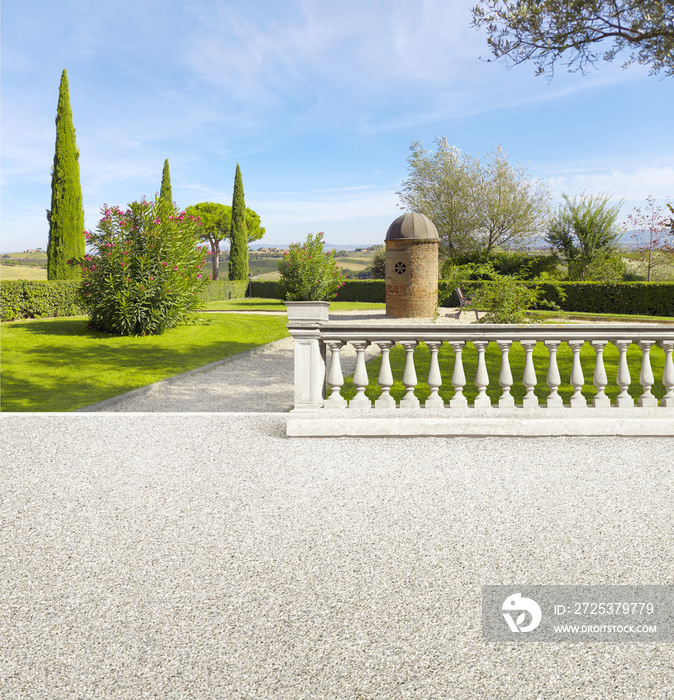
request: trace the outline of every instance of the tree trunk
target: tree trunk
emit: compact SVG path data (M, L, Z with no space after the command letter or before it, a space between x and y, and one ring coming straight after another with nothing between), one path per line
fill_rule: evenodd
M648 260L647 281L651 282L652 259L653 250L652 252L652 250L653 249L649 250Z
M213 245L212 256L212 277L213 281L217 281L219 278L219 259L220 255L219 242Z

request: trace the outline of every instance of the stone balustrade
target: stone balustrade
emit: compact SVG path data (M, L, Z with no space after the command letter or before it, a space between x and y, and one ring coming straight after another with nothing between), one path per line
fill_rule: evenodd
M546 325L453 325L390 323L384 325L326 321L315 323L289 323L289 331L295 339L295 406L288 434L392 434L385 424L396 423L395 434L460 434L458 425L450 426L455 419L474 421L511 421L514 433L521 434L522 421L540 422L532 434L540 434L541 421L567 423L570 418L578 424L569 434L607 434L624 432L626 424L628 434L674 434L674 327L663 325L574 324ZM355 396L348 402L340 393L344 383L340 357L347 343L356 351L354 379ZM396 343L406 351L402 383L406 392L398 403L390 393L394 382L389 355ZM487 392L490 381L485 355L490 342L496 345L500 353L500 370L497 377L502 392L494 403ZM373 345L382 358L377 380L382 394L373 402L364 391L374 377L369 376L364 352ZM517 343L525 353L524 368L520 374L522 403L517 405L512 394L514 383L509 354ZM655 381L650 355L656 344L664 350L664 370L661 378L666 392L658 398L651 391ZM633 343L640 349L640 369L638 380L643 390L635 401L628 391L633 381L626 354ZM455 354L451 376L442 376L438 355L443 344L449 345ZM420 377L415 362L415 347L424 342L430 354L429 372ZM572 351L571 376L562 378L557 360L558 350L565 343ZM616 347L619 355L617 373L608 377L603 356L609 343ZM544 378L534 367L534 347L541 342L547 350L547 367ZM475 375L467 377L462 354L471 343L478 355ZM582 368L580 352L586 342L594 349L594 367L590 377ZM566 405L558 392L564 378L574 391ZM419 383L427 385L431 393L422 405L414 393ZM540 400L535 391L535 386L544 379L550 393ZM472 403L463 393L468 381L478 389ZM454 392L446 405L438 390L450 384ZM590 400L581 392L586 382L595 385L596 393ZM605 390L614 381L616 397L612 403ZM426 420L433 422L431 433L417 427ZM600 428L582 428L599 419ZM409 427L400 430L406 419ZM651 427L638 428L645 422Z

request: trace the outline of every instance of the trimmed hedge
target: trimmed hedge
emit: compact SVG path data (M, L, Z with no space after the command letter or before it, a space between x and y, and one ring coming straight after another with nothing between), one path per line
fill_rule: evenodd
M81 281L77 280L28 281L22 280L8 280L0 282L0 293L1 321L7 321L26 318L37 318L63 316L83 315L87 314L79 299Z
M663 316L674 317L674 282L621 282L617 283L599 282L566 282L557 283L566 294L566 298L562 300L555 286L548 283L539 283L543 291L541 302L536 308L545 309L544 300L554 302L565 311L594 313ZM467 291L475 290L479 286L489 282L481 281L469 281L464 285ZM446 303L450 305L459 305L453 294ZM536 284L533 282L525 282L524 284Z
M566 292L566 299L560 300L556 287L548 283L539 283L544 291L543 299L557 303L565 311L578 312L668 316L674 317L674 282L623 282L617 283L595 282L559 282L560 287ZM385 280L346 280L344 285L338 291L335 301L386 303ZM252 297L282 299L276 280L254 281L252 283ZM459 307L459 302L454 289L447 280L438 280L439 294L445 293L447 297L445 304L451 307ZM465 284L466 290L474 289L485 282L481 281L470 281ZM533 282L524 282L524 284L536 284ZM542 303L538 308L546 308Z
M280 290L279 285L277 280L252 280L251 290L252 296L256 298L279 299L283 299L283 296Z
M86 315L87 311L78 299L82 281L77 280L39 281L9 280L0 282L1 321L8 321L26 318L36 318L81 315ZM199 294L205 302L245 298L248 286L248 281L216 281L208 280Z
M557 266L557 257L553 254L546 255L521 251L494 251L487 255L483 250L460 255L449 263L455 265L478 264L489 262L499 274L506 276L520 274L523 279L534 279L545 273L553 274Z
M344 284L338 291L335 301L344 302L386 303L386 293L385 280L369 280L345 280Z
M594 282L559 282L560 287L566 292L566 299L561 301L554 284L540 283L544 292L543 299L557 303L564 311L577 312L663 316L674 317L674 282L626 282L616 283ZM3 321L27 318L80 315L87 314L79 301L78 294L81 282L76 280L60 281L39 281L9 280L0 282L0 303ZM386 303L385 280L347 280L337 293L336 301ZM245 298L249 284L245 281L208 281L202 290L203 301L212 301ZM276 280L252 280L252 297L282 299ZM447 280L439 280L439 293L449 293L445 305L457 307L459 303ZM470 280L465 286L467 291L487 282ZM542 303L538 308L546 308Z
M247 294L248 288L248 282L243 280L239 281L208 280L199 292L199 296L206 302L245 298Z
M350 302L386 303L385 280L359 280L347 279L339 289L335 301ZM279 283L275 280L252 280L252 297L265 298L283 299Z

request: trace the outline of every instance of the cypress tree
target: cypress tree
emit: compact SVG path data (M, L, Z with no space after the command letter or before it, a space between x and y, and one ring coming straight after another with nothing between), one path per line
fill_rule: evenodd
M71 267L66 263L70 259L80 258L85 254L84 217L79 171L79 151L77 150L70 103L67 73L64 68L61 78L56 119L56 137L54 163L52 171L52 188L51 209L48 213L49 227L49 238L47 254L48 280L71 279L80 279L81 271L76 267Z
M167 158L164 164L162 176L162 180L159 198L168 202L169 205L173 206L173 201L170 178L169 167L169 162Z
M242 178L239 164L237 163L235 176L232 206L232 215L230 233L229 276L229 280L247 280L249 271L247 230L246 223L246 210Z

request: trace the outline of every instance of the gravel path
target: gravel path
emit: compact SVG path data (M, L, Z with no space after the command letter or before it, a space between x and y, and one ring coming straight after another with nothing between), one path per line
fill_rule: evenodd
M286 439L284 414L83 414L2 414L0 525L3 545L0 560L0 698L39 700L82 698L236 699L621 698L665 700L674 696L674 644L502 644L481 642L481 584L674 584L674 476L672 440L622 438L474 439Z
M293 407L294 379L293 338L286 338L259 348L126 394L82 409L87 412L287 412ZM330 321L348 319L350 323L390 323L384 311L331 312ZM467 323L474 319L474 312L459 313L459 309L446 309L435 322L442 324ZM341 363L345 376L354 371L356 354L352 346L347 344L341 352ZM379 352L374 345L366 350L366 360L373 357ZM417 319L416 323L428 323L431 319Z

